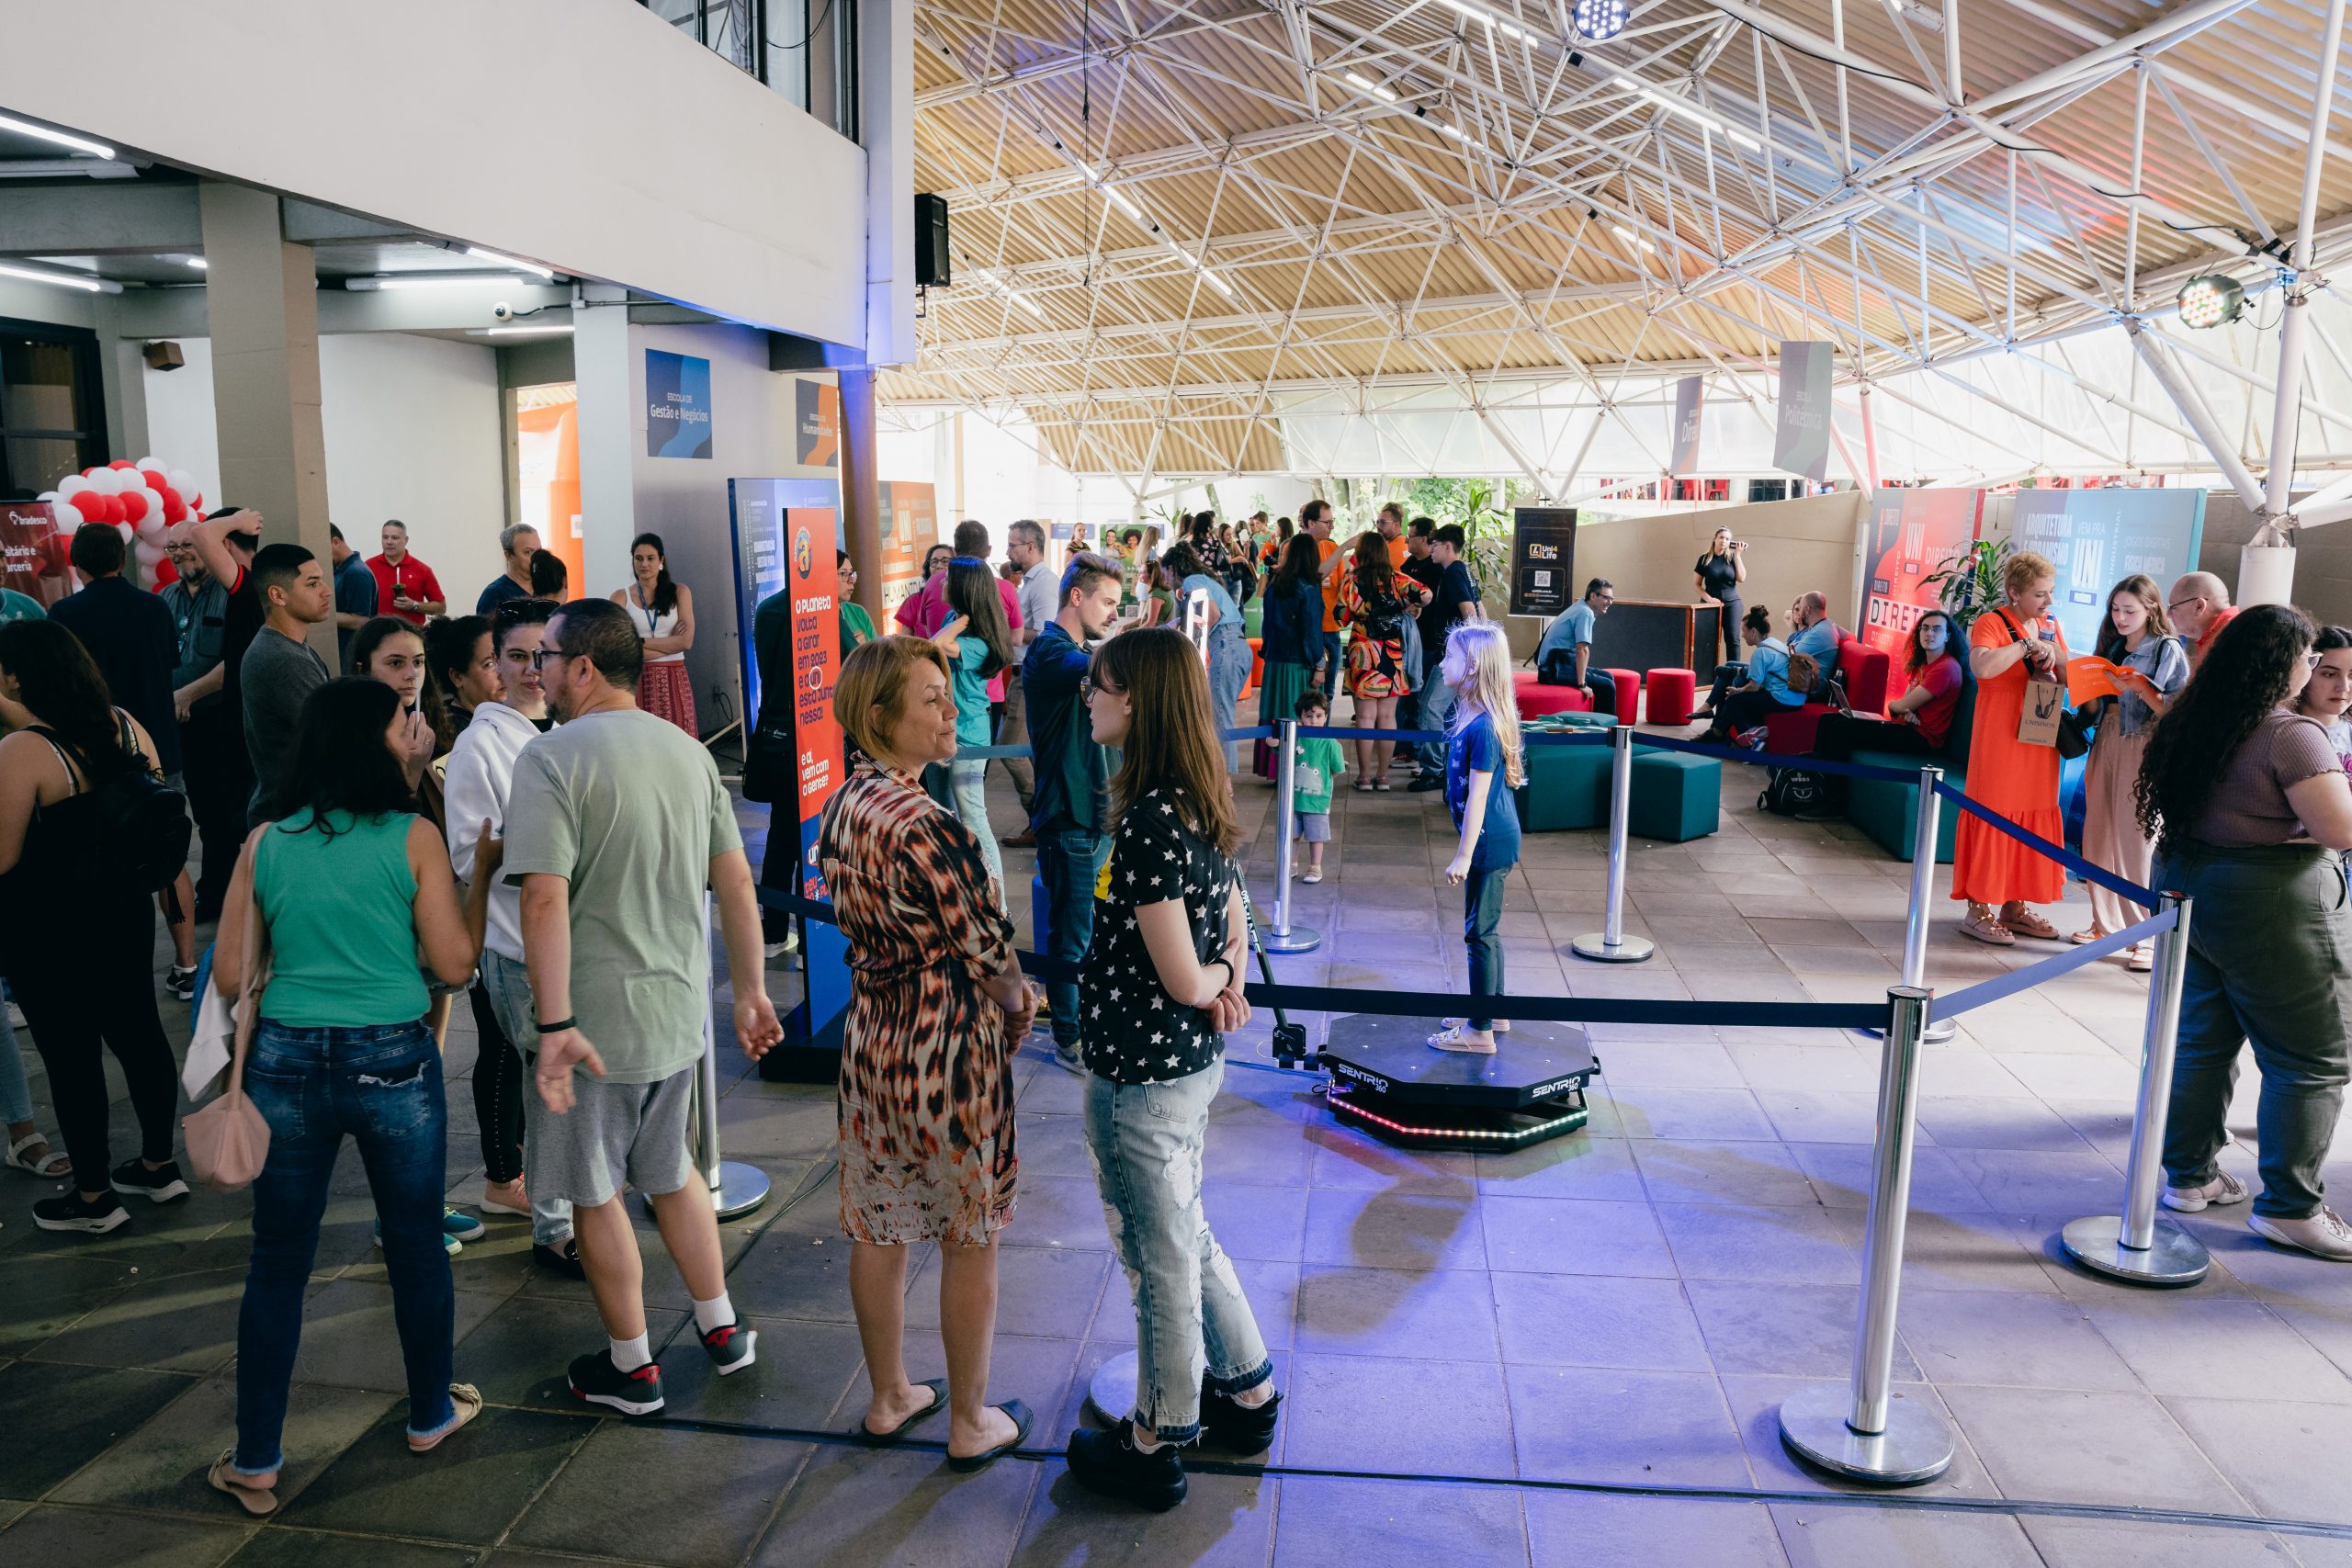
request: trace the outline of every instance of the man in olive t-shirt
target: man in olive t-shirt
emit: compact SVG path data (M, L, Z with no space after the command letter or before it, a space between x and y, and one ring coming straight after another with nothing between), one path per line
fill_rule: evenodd
M560 727L527 743L517 758L509 795L503 874L522 885L521 931L537 1026L535 1075L538 1095L526 1097L527 1183L534 1198L571 1201L578 1247L610 1345L572 1360L569 1382L576 1397L630 1415L650 1414L663 1404L641 1297L642 1263L621 1193L630 1185L651 1197L664 1244L690 1292L702 1343L722 1376L752 1363L754 1335L740 1325L728 1296L712 1198L687 1148L687 1118L707 1026L710 974L705 889L716 893L735 995L737 1038L754 1059L783 1034L765 991L756 897L729 797L707 753L691 736L637 707L643 641L623 608L605 600L573 600L548 622L540 649L544 686Z

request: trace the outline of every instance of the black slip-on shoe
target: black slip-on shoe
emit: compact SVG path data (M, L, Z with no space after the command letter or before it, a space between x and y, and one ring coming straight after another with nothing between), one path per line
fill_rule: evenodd
M59 1197L39 1201L32 1206L36 1227L49 1231L104 1234L128 1222L130 1213L113 1192L103 1193L95 1202L86 1202L77 1191L70 1191Z
M141 1159L134 1158L115 1168L110 1174L110 1185L116 1192L127 1195L142 1195L158 1203L187 1196L191 1192L175 1161L151 1171Z
M1262 1405L1249 1408L1238 1404L1231 1397L1213 1390L1204 1376L1201 1393L1201 1420L1206 1438L1246 1454L1267 1450L1277 1425L1282 1397L1278 1392Z

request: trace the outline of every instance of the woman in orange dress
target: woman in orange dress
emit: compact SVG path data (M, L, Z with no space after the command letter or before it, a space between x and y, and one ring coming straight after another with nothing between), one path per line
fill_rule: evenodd
M2029 683L2035 679L2063 680L2067 650L2057 624L2046 614L2054 595L2055 568L2040 554L2020 551L2007 558L2004 573L2005 604L1978 616L1970 629L1970 666L1979 683L1964 792L1971 800L2049 841L2064 842L2064 820L2059 798L2061 758L2055 747L2021 742L2018 737ZM2060 932L2030 906L2062 898L2064 872L2056 863L1972 815L1962 816L1956 835L1951 897L1968 901L1962 933L1994 945L2013 945L2018 935L2057 941Z
M1355 726L1369 729L1396 729L1398 703L1407 690L1404 645L1405 617L1416 615L1430 602L1430 591L1395 569L1385 540L1372 531L1360 536L1353 563L1342 580L1337 615L1341 624L1354 628L1346 653L1347 687L1353 700ZM1358 775L1356 791L1388 791L1386 773L1395 742L1354 740Z

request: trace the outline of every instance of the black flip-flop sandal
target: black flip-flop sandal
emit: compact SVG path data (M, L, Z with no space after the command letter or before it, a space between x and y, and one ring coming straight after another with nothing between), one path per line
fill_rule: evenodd
M1017 1429L1012 1438L977 1454L966 1457L947 1456L947 1462L953 1471L967 1473L981 1470L1001 1456L1021 1447L1029 1435L1034 1420L1033 1414L1023 1402L1015 1398L998 1407L1014 1421Z
M888 1433L876 1433L867 1427L862 1418L856 1430L858 1436L868 1445L877 1447L888 1446L901 1439L911 1427L931 1416L946 1409L948 1404L948 1384L944 1378L921 1381L912 1386L932 1390L933 1397L932 1403L910 1416Z

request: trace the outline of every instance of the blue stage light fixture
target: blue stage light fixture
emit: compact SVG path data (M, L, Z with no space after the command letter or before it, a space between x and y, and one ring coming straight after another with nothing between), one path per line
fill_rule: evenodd
M1628 15L1625 0L1577 0L1572 15L1578 34L1590 41L1604 41L1616 37L1627 26Z

